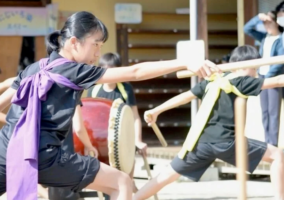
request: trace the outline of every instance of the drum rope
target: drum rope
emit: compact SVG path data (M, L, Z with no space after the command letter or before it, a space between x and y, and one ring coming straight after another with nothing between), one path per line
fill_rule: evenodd
M119 129L120 117L122 110L123 106L125 106L125 104L123 103L119 105L117 114L115 120L114 131L115 129L114 134L114 157L116 165L116 168L119 170L121 170L120 166L119 157L119 148L118 143L119 137L118 139L119 135Z

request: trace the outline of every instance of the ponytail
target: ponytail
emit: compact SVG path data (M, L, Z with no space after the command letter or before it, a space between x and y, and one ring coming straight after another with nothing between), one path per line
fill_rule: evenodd
M60 31L58 31L60 30L56 31L48 35L47 40L47 52L49 56L53 51L59 51L60 47L60 45L58 39L60 35Z

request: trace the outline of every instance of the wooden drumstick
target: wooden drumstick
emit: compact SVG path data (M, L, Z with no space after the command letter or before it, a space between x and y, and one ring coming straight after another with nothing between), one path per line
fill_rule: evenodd
M235 138L236 144L236 164L238 172L237 175L237 179L239 183L239 195L238 199L241 200L246 200L247 198L247 192L246 188L247 174L246 175L248 158L247 155L247 142L244 134L245 130L246 114L246 106L247 100L243 98L239 97L237 97L235 101L235 134L236 140Z
M163 147L167 147L168 145L166 141L161 132L156 123L152 123L154 124L151 124L152 128L157 136L159 140Z
M148 178L148 180L151 180L152 178L151 172L149 166L147 158L143 153L142 155L144 162L145 167L147 172ZM156 193L154 196L155 200L158 200L158 197Z
M152 123L151 126L159 140L163 147L167 147L168 145L166 141L161 132L156 123ZM151 117L151 115L149 114L146 116Z
M216 65L224 72L231 71L240 69L251 68L258 68L265 65L279 64L283 64L284 62L284 56L277 56L273 57L257 59L250 60L224 64ZM188 70L177 71L177 76L179 79L184 78L190 77L195 75L194 73Z
M97 192L99 200L104 200L104 196L102 192L98 191ZM91 157L95 157L95 155L93 151L90 151L89 154Z

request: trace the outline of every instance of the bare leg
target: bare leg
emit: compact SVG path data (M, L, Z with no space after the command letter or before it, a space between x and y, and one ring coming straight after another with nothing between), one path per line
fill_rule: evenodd
M138 190L135 183L134 178L133 180L135 165L135 160L133 166L132 170L129 175L131 179L133 182L133 187L132 192L135 193L138 191Z
M92 183L86 188L103 192L104 193L109 195L111 200L131 200L132 196L132 185L131 180L128 175L116 169L102 163L100 163L100 169L93 183Z
M268 145L267 152L266 150L264 157L263 155L263 160L271 163L271 167L270 171L271 182L273 185L275 192L275 194L276 200L284 200L284 155L282 151L276 147L273 146L269 144Z
M43 187L42 185L38 184L38 194L40 197L48 200L49 199L48 194L48 189Z
M133 200L144 200L156 194L160 190L167 185L171 183L181 176L171 168L170 164L166 169L159 174L159 175L152 179L137 192L134 197Z

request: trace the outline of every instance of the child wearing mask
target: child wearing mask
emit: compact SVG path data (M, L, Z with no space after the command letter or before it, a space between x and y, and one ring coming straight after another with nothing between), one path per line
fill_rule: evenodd
M256 16L246 23L244 27L244 31L245 33L261 43L259 52L262 57L266 58L274 56L284 55L284 51L281 36L283 28L276 23L277 16L275 11L271 11L266 14L261 13ZM262 121L264 129L265 135L265 141L269 144L276 146L278 145L279 120L280 116L280 110L282 94L282 88L272 88L262 92L260 95L260 100L262 112ZM260 78L270 78L278 75L283 74L283 64L278 64L268 66L270 65L259 67L258 74ZM257 26L261 23L263 23L266 33L258 31Z

